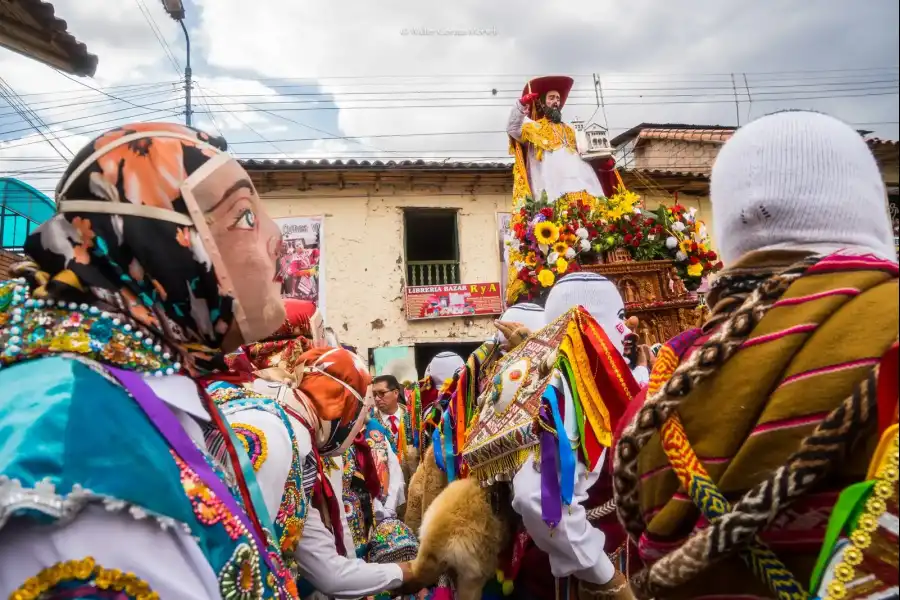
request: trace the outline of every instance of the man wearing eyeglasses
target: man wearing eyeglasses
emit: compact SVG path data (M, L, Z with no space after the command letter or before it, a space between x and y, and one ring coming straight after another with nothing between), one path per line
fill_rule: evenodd
M401 386L394 375L382 375L375 378L373 382L373 391L376 408L375 415L391 434L394 443L394 447L398 448L401 441L400 434L405 425L406 411L400 403L402 392Z

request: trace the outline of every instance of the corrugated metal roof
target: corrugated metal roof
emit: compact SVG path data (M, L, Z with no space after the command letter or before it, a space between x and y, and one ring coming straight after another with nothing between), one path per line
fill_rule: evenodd
M75 75L92 77L96 71L98 60L96 56L89 53L84 43L79 42L67 29L67 22L55 16L54 6L50 3L39 0L1 0L0 5L0 45L51 66Z
M359 159L341 160L317 159L267 160L246 159L238 161L247 171L288 170L346 170L350 169L369 170L456 170L489 171L506 171L511 169L512 161L481 162L477 161L457 161L447 160L443 161L415 160L388 161Z
M900 145L900 141L896 140L891 140L874 137L867 140L867 144L871 146L886 146L895 147Z

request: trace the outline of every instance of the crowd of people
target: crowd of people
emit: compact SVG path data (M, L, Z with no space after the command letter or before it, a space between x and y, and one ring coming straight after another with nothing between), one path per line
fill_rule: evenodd
M0 289L0 594L16 600L54 598L204 599L311 598L811 598L897 598L898 432L898 265L882 176L863 139L849 126L824 114L796 111L772 114L742 127L721 149L711 175L714 236L726 268L710 287L708 320L651 351L635 342L617 286L601 275L578 272L559 278L543 302L511 305L496 324L497 333L468 357L440 352L416 385L406 388L390 374L373 377L361 357L327 337L314 303L283 298L276 262L281 237L246 173L220 139L181 125L150 123L114 128L77 153L57 186L57 213L26 240L27 258ZM520 139L554 131L561 97L553 92L523 97L509 125ZM558 177L547 157L567 155L565 131L558 148L543 147L540 176L564 195L570 182L591 177L575 162L576 178ZM539 122L525 118L525 105L538 100L545 111Z

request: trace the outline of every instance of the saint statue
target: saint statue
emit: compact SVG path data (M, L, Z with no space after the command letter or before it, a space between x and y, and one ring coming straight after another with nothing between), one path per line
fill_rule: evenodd
M562 109L573 86L573 79L563 76L548 76L535 79L527 84L521 97L512 108L507 125L507 131L511 139L511 152L515 157L513 198L518 206L527 194L537 200L546 192L548 202L553 203L565 195L570 202L581 199L594 205L595 199L605 197L601 184L593 167L582 159L577 146L575 129L562 121Z

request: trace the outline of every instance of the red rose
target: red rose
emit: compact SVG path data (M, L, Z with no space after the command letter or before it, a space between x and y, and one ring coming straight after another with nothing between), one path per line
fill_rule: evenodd
M654 221L654 219L651 219L649 218L644 221L645 226L649 227L649 226L653 225Z
M617 232L617 228L615 224L611 224L610 226L609 224L608 231L611 233L615 233Z
M597 231L594 227L590 227L588 228L587 228L589 239L593 239L597 237Z
M699 259L696 255L692 255L689 259L691 264L697 264L701 261Z
M630 243L633 237L631 234L626 234L623 239L625 243Z
M545 207L540 210L540 214L541 214L547 218L552 218L553 214L553 210L549 207Z
M639 240L642 240L644 236L642 232L637 232L635 237Z
M718 269L722 269L723 267L724 266L722 261L720 261L716 263L715 268Z
M706 256L709 261L714 261L718 259L717 254L713 251L709 251Z
M697 252L698 250L698 245L696 242L692 242L691 245L691 251L693 252Z
M640 246L640 239L636 238L632 240L631 245L636 248Z
M707 261L708 262L704 262L703 265L704 270L710 270L712 269L712 265L711 263Z

